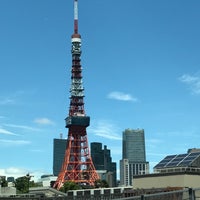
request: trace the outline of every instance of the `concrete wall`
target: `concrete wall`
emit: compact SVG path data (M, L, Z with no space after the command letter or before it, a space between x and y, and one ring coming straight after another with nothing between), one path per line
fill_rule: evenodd
M133 178L133 187L134 189L141 188L145 189L156 188L176 187L189 187L196 188L200 187L200 175L185 174L169 175L161 175L157 174L154 176L148 176L138 177Z
M16 193L16 188L12 187L0 187L0 196L4 196L15 195Z

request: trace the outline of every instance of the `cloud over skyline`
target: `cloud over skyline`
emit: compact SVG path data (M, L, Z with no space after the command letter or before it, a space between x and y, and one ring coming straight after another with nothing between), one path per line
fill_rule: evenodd
M137 100L138 99L134 97L133 98L131 94L127 94L122 92L116 91L112 91L114 92L109 93L107 97L110 99L113 99L123 101L131 101L136 102Z
M182 75L180 78L179 76L179 80L189 86L189 87L192 92L192 94L196 94L199 95L200 93L200 76L194 76L187 74Z
M11 128L15 128L22 129L30 131L40 131L40 129L25 125L21 125L11 124L4 124L4 126L11 127Z
M0 128L0 134L10 135L17 136L19 135L15 133L7 130L1 127Z
M3 144L7 146L14 146L27 145L31 143L30 141L26 140L12 140L4 139L0 139L0 144Z
M0 168L0 173L2 176L6 176L6 177L10 176L16 178L14 179L21 177L26 176L27 172L28 173L32 176L33 176L31 180L38 181L38 178L39 180L42 174L43 176L44 172L45 171L40 170L34 171L29 169L17 167L15 166L10 166L12 167L4 168Z
M41 125L54 125L55 123L49 119L44 117L45 118L36 118L34 121L34 123Z
M4 98L0 99L0 105L5 105L3 106L7 105L11 105L15 104L15 100L10 98Z
M94 127L90 128L91 132L92 132L97 136L98 136L109 139L114 140L121 140L121 136L117 133L120 133L119 129L116 125L111 122L104 120L100 120L96 123L95 123Z

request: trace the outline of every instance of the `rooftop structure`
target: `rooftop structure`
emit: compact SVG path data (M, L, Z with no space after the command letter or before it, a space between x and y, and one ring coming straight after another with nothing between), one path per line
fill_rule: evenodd
M154 167L154 171L156 172L160 172L164 173L165 172L190 171L196 171L200 172L200 150L195 149L192 149L188 150L188 153L182 154L169 155L167 156L162 160Z

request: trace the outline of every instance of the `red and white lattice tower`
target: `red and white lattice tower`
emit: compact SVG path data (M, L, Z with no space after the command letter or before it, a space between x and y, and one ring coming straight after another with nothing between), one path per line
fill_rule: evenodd
M89 151L86 127L88 127L90 122L90 117L86 115L84 108L84 89L82 79L81 55L81 36L78 32L78 0L74 0L74 32L71 39L72 43L72 47L71 51L72 55L71 85L70 92L71 93L70 100L69 116L65 119L66 121L66 128L68 128L68 134L67 145L64 159L61 170L55 183L53 187L59 190L66 181L72 181L78 184L94 185L95 181L99 179L99 177L96 171Z

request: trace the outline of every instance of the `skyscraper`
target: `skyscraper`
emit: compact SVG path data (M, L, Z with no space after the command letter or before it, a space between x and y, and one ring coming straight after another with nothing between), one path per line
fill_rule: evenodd
M105 170L106 172L105 176L107 180L106 180L109 184L110 187L113 187L117 185L116 174L116 163L111 161L113 160L112 159L110 151L105 144L103 150L102 147L102 143L97 142L93 142L92 144L91 142L91 156L96 170Z
M65 154L66 147L67 141L68 140L64 139L60 138L61 139L54 139L53 142L53 174L54 176L58 176L59 173L61 169Z
M122 153L122 157L123 159L127 159L132 162L136 162L141 161L143 162L146 161L145 146L144 130L142 129L135 129L137 130L130 129L126 129L123 133L123 141L122 148L123 146Z
M145 138L144 129L127 129L123 132L122 149L122 159L120 162L120 185L132 185L132 179L133 175L145 174L149 173L149 164L146 160L145 143Z
M102 143L94 142L92 142L91 145L91 155L94 165L97 171L98 170L103 170L105 169L104 164L104 152L102 150Z

